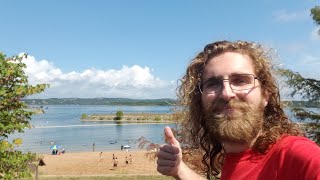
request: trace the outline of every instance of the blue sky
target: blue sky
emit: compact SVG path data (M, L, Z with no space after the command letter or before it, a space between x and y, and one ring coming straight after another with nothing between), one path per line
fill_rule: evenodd
M286 0L278 1L274 0L220 1L206 0L194 1L126 0L117 0L113 1L93 0L89 1L79 0L31 1L3 0L1 6L0 50L9 56L25 52L30 55L26 63L28 67L26 71L29 77L30 83L48 83L52 86L44 93L34 97L44 98L55 97L114 97L137 98L174 98L178 79L182 77L189 62L206 44L219 40L242 40L255 41L277 50L279 61L284 67L289 68L306 76L320 79L320 38L317 34L318 28L314 23L310 15L310 9L316 5L320 5L320 1L308 0Z

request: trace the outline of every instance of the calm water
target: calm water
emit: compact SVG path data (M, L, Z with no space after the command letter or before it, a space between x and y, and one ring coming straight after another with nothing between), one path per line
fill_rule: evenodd
M121 145L130 145L134 149L138 148L137 140L142 136L151 141L157 143L163 143L163 128L169 124L144 124L118 125L108 122L81 122L80 118L83 113L89 114L104 114L111 113L115 114L116 111L121 110L125 113L170 113L170 106L88 106L66 105L52 105L50 106L46 106L45 113L46 114L34 115L31 122L34 128L30 129L26 129L24 134L18 133L10 136L9 140L19 137L23 139L23 143L20 147L16 148L24 152L30 151L38 153L50 153L50 147L54 144L58 144L68 152L73 152L92 151L92 145L94 141L96 145L96 151L103 151L120 150ZM288 109L286 112L292 119L294 119ZM116 140L116 143L112 144L110 143Z
M24 134L18 133L10 136L9 140L19 137L23 138L23 143L20 147L16 148L24 152L30 151L38 153L50 153L50 147L53 144L58 144L68 152L92 151L92 145L95 141L95 151L101 151L120 150L121 145L130 145L134 149L138 148L137 140L142 136L155 143L163 143L163 128L169 124L141 124L137 125L133 124L129 125L118 125L108 122L81 122L80 118L83 113L89 114L104 114L111 113L115 114L116 111L121 110L125 113L138 113L142 112L147 113L170 113L170 106L88 106L66 105L52 105L50 106L45 106L45 114L35 115L32 117L31 124L35 127L31 129L26 129ZM112 144L114 141L117 143Z

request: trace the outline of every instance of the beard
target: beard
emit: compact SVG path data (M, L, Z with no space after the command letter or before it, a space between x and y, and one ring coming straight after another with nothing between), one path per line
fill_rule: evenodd
M263 106L261 102L258 108L254 109L245 102L232 100L233 101L226 101L222 99L218 100L208 108L206 110L204 115L205 121L209 131L209 137L216 139L221 143L226 142L230 143L243 144L250 144L254 138L256 138L258 134L262 128L263 122ZM227 108L232 111L225 112L224 107L228 107Z

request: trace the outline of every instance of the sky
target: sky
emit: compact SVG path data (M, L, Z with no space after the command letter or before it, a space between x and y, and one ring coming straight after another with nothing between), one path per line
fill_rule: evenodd
M2 0L0 14L1 19L0 32L0 52L6 53L7 57L24 53L29 53L28 58L23 61L28 65L25 71L29 78L29 84L48 83L50 87L40 94L31 97L36 98L94 98L98 97L144 99L175 98L178 79L183 76L190 61L200 52L206 44L222 40L234 41L239 40L244 40L257 42L276 51L279 63L283 66L310 78L320 79L320 36L316 33L320 28L314 23L310 14L310 9L320 4L320 1L310 0L247 0L239 1L189 0L185 1L171 0L116 0L112 1L96 0L85 1L81 0L31 0L27 1L11 0Z

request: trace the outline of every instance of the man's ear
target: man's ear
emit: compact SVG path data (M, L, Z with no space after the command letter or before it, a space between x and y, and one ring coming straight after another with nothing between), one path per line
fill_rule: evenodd
M263 101L264 107L266 107L269 101L270 93L266 90L263 94Z

